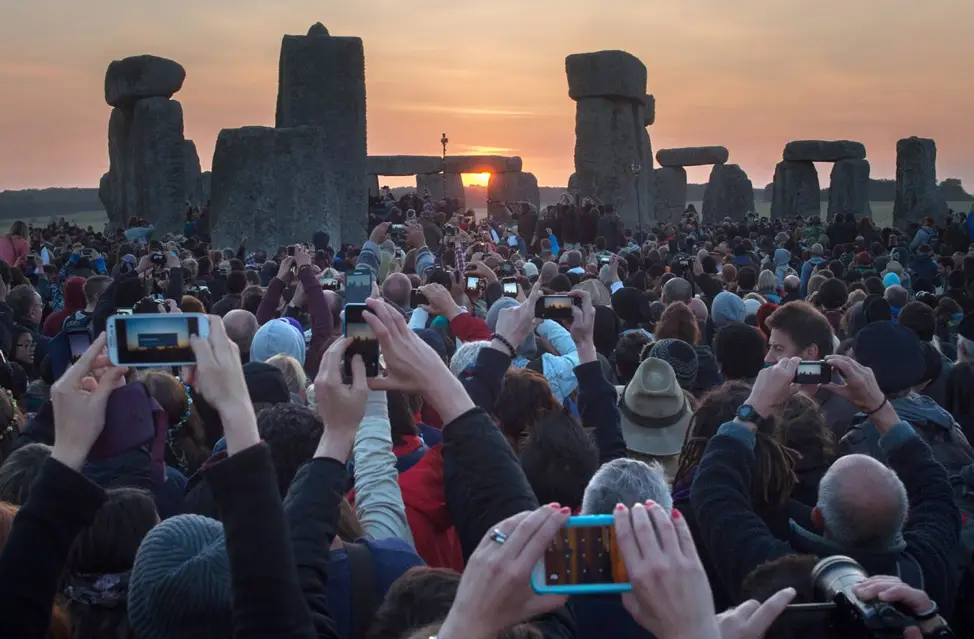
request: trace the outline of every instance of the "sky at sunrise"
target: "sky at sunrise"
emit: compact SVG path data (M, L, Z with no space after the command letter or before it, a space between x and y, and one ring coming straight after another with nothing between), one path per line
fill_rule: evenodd
M104 71L111 60L145 52L175 59L187 69L186 83L175 97L184 105L186 137L195 140L206 171L219 129L249 125L273 125L281 36L302 33L319 20L335 35L357 35L365 41L368 102L368 149L370 154L440 154L440 134L450 137L449 153L520 155L542 185L565 185L573 167L575 105L568 96L563 60L569 53L621 48L639 57L648 67L648 91L657 97L657 118L650 131L653 148L723 144L759 187L769 182L785 142L794 139L853 139L865 142L874 177L894 177L896 139L913 135L935 138L938 145L938 178L959 177L974 189L974 0L602 0L351 0L86 0L0 0L0 189L58 186L95 187L108 166L107 129L110 108L104 101ZM705 182L709 167L690 170L690 181Z

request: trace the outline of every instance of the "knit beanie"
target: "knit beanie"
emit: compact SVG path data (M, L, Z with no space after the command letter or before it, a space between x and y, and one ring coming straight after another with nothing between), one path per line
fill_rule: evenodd
M276 367L262 362L252 361L243 366L244 377L251 403L268 403L273 404L286 403L290 401L290 393L288 389L286 380L282 371Z
M926 363L919 338L912 330L891 321L872 321L856 334L853 349L856 361L865 366L871 368L880 389L886 394L897 393L918 384L923 380L926 368Z
M496 331L496 327L500 311L504 309L519 306L520 302L510 297L500 297L490 308L487 314L486 321L488 326L492 332ZM532 331L521 345L517 346L517 354L525 357L531 360L537 353L537 346L534 334Z
M896 273L892 272L888 272L884 277L882 281L885 288L888 288L892 286L901 286L901 281L899 277Z
M139 547L131 573L128 592L128 615L132 628L140 639L161 639L175 637L183 639L231 637L233 625L233 602L230 567L226 549L222 523L215 520L197 515L179 515L162 522L148 533Z
M756 316L757 313L762 303L758 300L752 298L744 300L744 304L747 316Z
M258 329L252 341L250 353L251 361L265 361L278 354L283 354L292 356L303 366L305 362L306 348L304 337L294 326L284 319L275 319L266 323Z
M611 298L612 308L621 320L630 324L639 324L648 321L650 316L649 308L650 304L649 299L645 292L634 287L627 286L619 289L612 294Z
M668 362L673 369L680 387L686 390L693 388L697 377L699 363L696 351L691 345L679 339L667 338L655 343L648 356Z
M732 322L742 322L745 320L747 313L744 301L736 294L727 291L723 291L714 298L711 309L711 318L715 327L719 328Z

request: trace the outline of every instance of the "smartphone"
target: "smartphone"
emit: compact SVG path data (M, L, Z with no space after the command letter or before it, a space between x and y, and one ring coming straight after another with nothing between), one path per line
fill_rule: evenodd
M516 268L513 263L507 261L500 264L498 268L498 275L504 277L514 276L517 272Z
M467 276L466 281L466 291L469 293L479 293L483 287L482 283L483 279L477 276Z
M340 283L337 279L331 278L321 278L319 282L323 290L339 291L341 287Z
M518 294L518 282L514 278L504 280L503 285L503 296L508 297L516 298Z
M109 356L112 363L118 366L143 367L164 367L190 365L195 365L195 356L190 346L190 337L194 335L207 340L209 333L209 322L207 316L202 314L183 313L179 314L141 314L115 315L109 318L107 327Z
M614 519L612 515L571 516L532 571L531 584L534 591L540 594L594 594L627 592L632 590L614 529Z
M116 310L116 314L119 315L132 315L133 313L133 309L131 308L117 308Z
M395 236L401 236L405 235L406 231L405 225L401 224L392 224L390 228L390 233Z
M415 309L422 305L428 305L429 301L427 297L420 291L414 288L411 292L410 302L410 306Z
M566 295L549 295L538 299L535 311L535 317L542 319L573 319L572 307L573 305L581 307L581 298L573 297Z
M295 256L295 245L289 245L287 248L287 255L291 257Z
M166 257L163 253L157 252L151 254L150 259L151 263L157 266L163 266L167 263Z
M355 354L361 355L365 364L367 377L377 377L379 372L379 344L371 328L364 319L363 312L368 308L363 304L347 304L344 308L345 317L344 332L345 337L351 337L353 341L346 351L343 362L343 371L345 378L352 379L352 360Z
M92 341L90 333L86 330L68 332L67 336L70 350L70 363L73 364L80 359L91 345Z
M598 259L598 263L599 267L606 266L611 263L611 255L600 255Z
M827 363L823 361L801 361L794 377L794 383L807 385L818 384L827 384L831 382L832 378L832 367Z
M372 292L373 280L373 274L370 268L353 271L347 273L345 279L345 296L347 304L364 304Z

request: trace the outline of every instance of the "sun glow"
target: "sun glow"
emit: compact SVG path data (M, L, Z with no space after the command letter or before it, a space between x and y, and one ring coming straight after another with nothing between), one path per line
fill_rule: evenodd
M463 174L462 177L463 184L466 186L487 186L491 175L490 173L479 173L475 174Z

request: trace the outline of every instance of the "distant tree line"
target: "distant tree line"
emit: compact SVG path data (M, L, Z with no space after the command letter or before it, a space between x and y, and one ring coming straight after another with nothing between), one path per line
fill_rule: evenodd
M8 219L22 217L53 217L89 211L104 211L97 189L85 188L48 188L44 189L10 190L0 191L0 218Z

